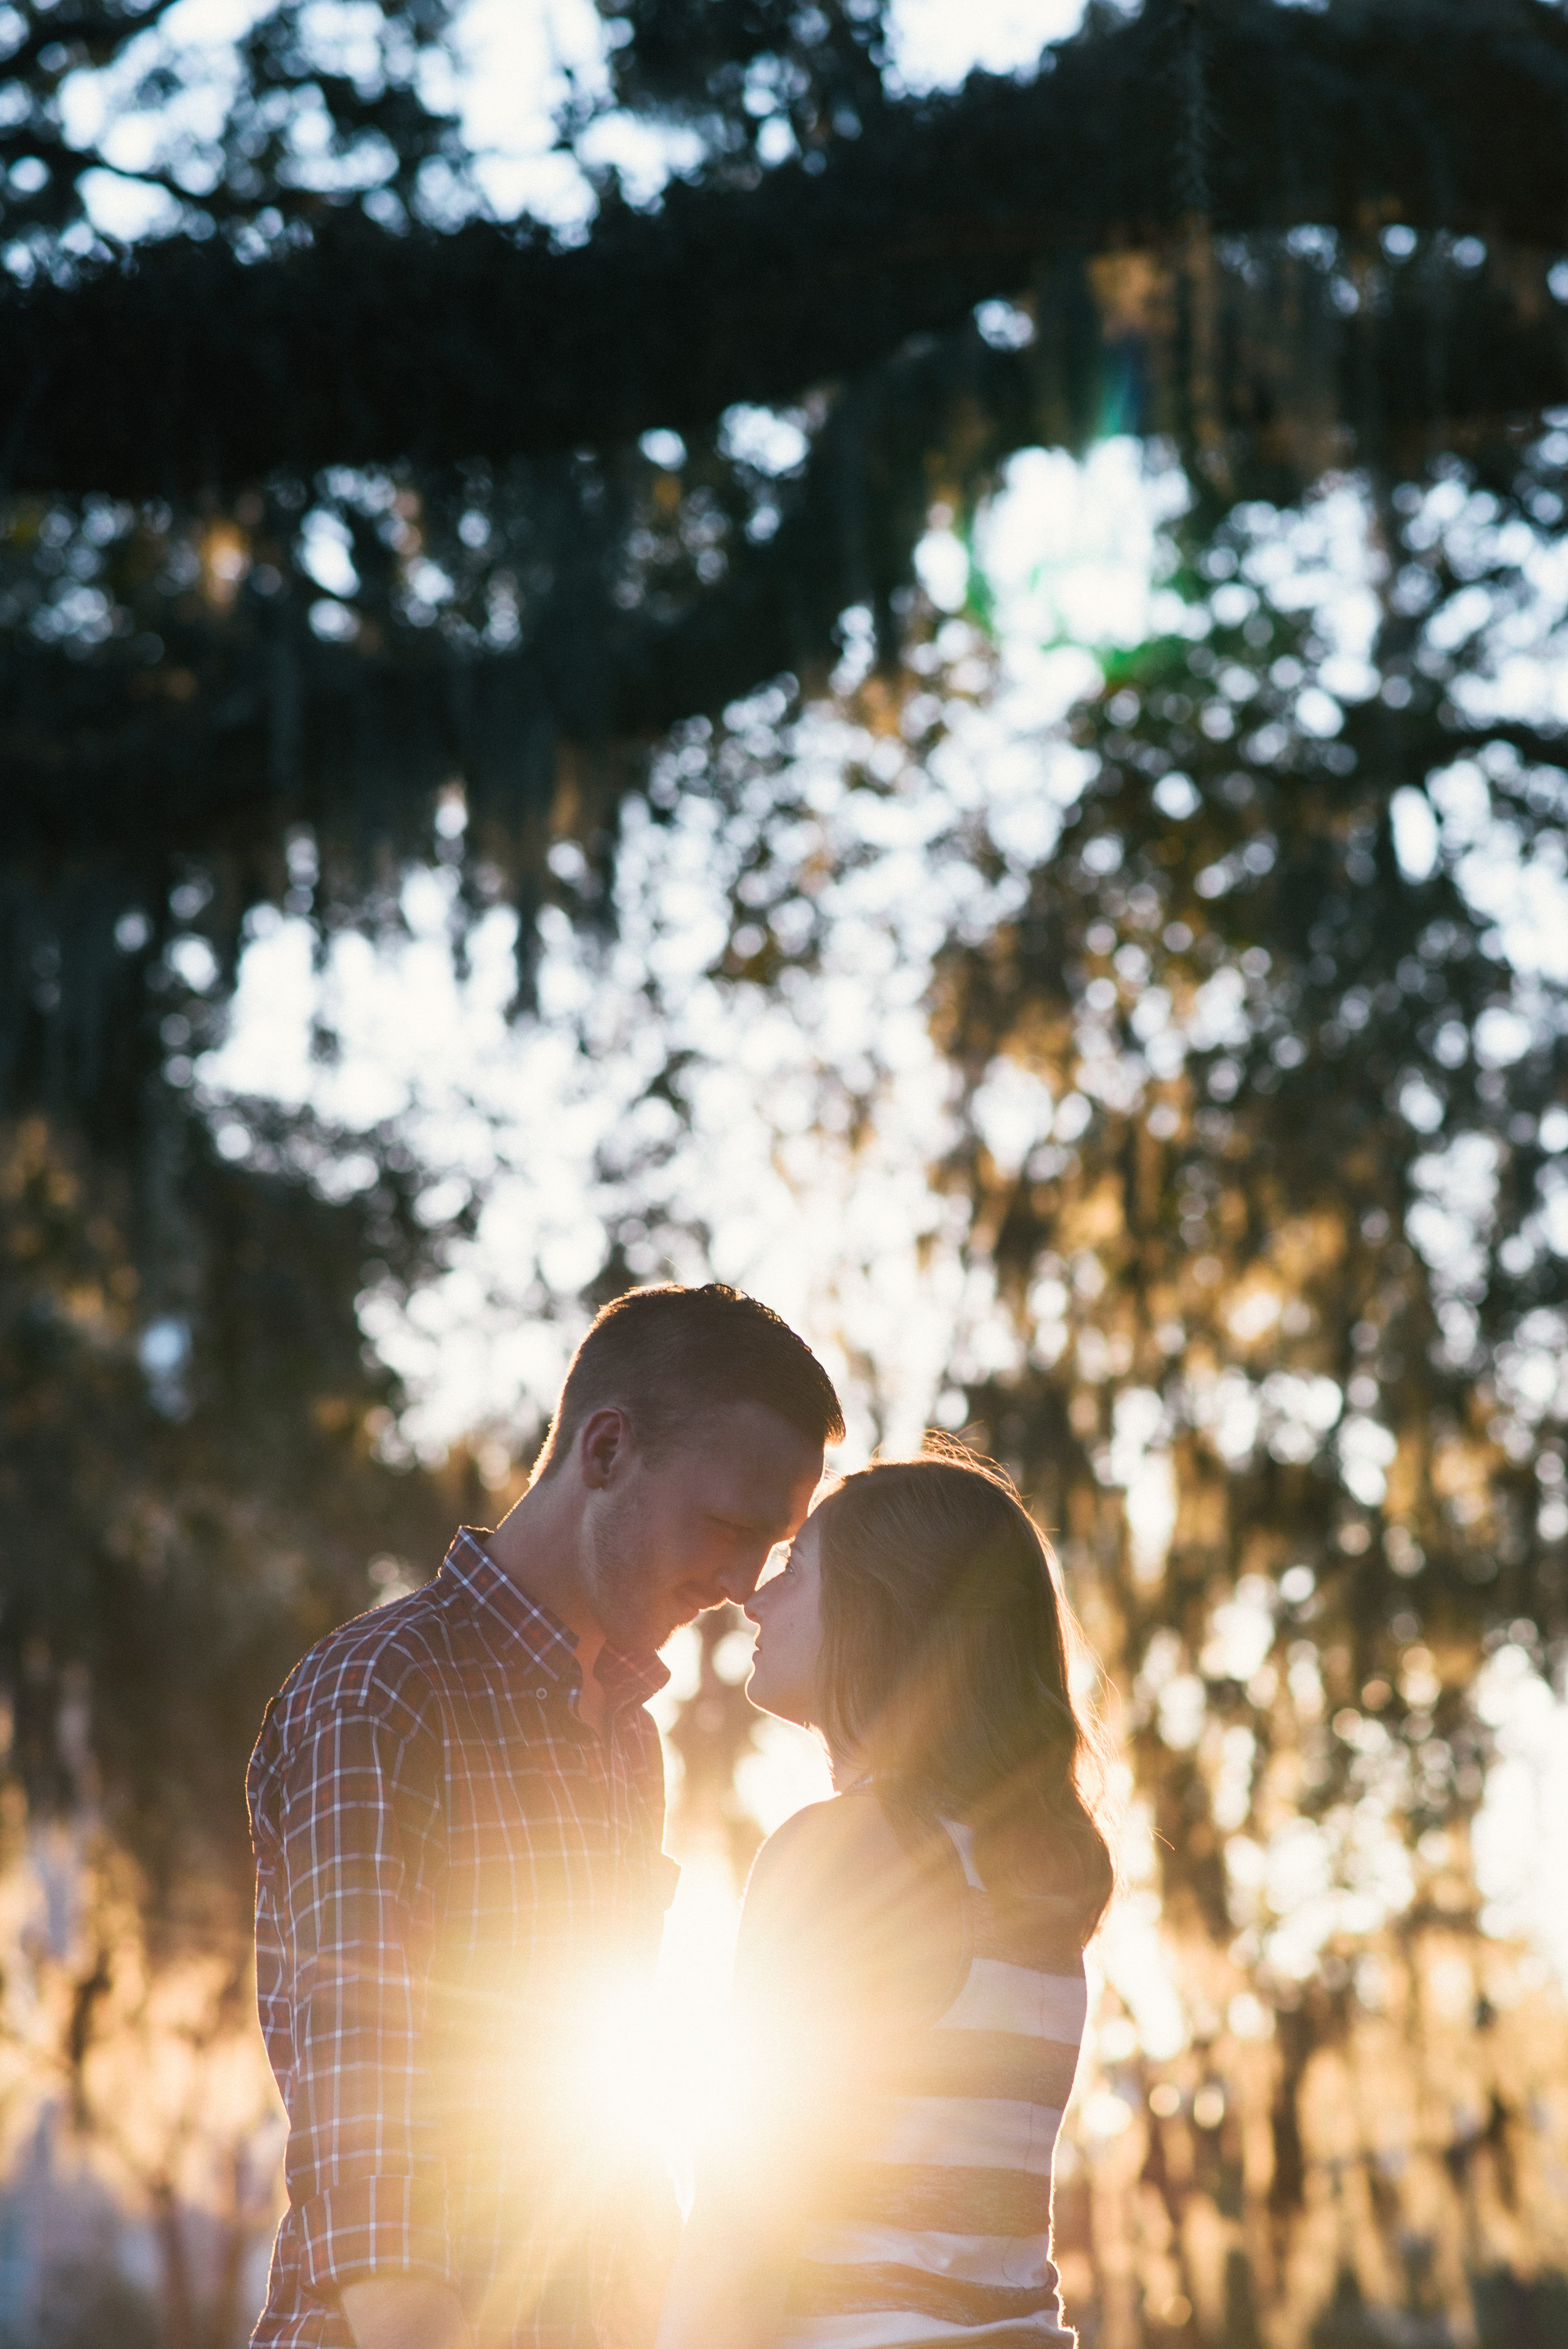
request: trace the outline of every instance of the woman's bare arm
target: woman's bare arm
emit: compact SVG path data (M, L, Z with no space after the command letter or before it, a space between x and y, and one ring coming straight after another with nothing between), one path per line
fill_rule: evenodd
M700 2198L682 2238L669 2281L655 2349L765 2349L778 2336L794 2245L782 2242L774 2230L758 2226L756 2209L738 2207L729 2197L714 2194Z

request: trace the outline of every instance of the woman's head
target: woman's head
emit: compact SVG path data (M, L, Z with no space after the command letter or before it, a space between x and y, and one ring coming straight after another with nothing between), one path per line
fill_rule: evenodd
M1091 1727L1075 1712L1069 1668L1078 1636L1057 1582L1051 1556L1006 1476L953 1447L910 1461L880 1463L846 1478L807 1519L784 1575L760 1588L751 1608L763 1628L750 1691L757 1703L821 1730L835 1753L872 1775L893 1803L914 1817L961 1816L975 1829L983 1873L1078 1894L1091 1930L1110 1894L1112 1868L1105 1839L1092 1815L1081 1781L1099 1757Z

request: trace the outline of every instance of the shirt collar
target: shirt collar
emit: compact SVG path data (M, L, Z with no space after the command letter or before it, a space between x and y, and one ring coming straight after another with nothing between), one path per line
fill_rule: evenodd
M483 1546L487 1529L463 1526L454 1538L440 1571L467 1593L480 1613L508 1640L520 1644L531 1662L554 1681L573 1684L579 1676L575 1657L576 1637L549 1609L529 1596L495 1564ZM670 1674L656 1654L634 1655L606 1644L601 1651L594 1675L618 1705L627 1702L645 1703L667 1683Z
M627 1702L645 1703L669 1682L670 1672L656 1653L633 1654L606 1644L602 1649L595 1666L595 1676L617 1705Z

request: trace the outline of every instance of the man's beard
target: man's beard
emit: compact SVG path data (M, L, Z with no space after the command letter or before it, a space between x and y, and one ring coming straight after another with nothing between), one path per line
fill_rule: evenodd
M592 1571L590 1596L607 1644L626 1654L644 1655L656 1651L682 1622L689 1620L694 1610L684 1609L673 1594L652 1586L648 1569L641 1556L642 1525L635 1505L624 1503L600 1518Z

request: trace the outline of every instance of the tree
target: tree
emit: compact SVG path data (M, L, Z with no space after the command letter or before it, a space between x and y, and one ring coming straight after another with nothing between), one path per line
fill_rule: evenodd
M36 1118L11 1123L0 1138L0 1427L5 1590L0 1662L15 1716L3 1781L5 1863L19 1932L6 1941L5 2085L12 2123L54 2101L123 2193L146 2206L162 2262L161 2302L170 2349L229 2349L242 2260L272 2216L272 2105L253 2034L249 1946L252 1881L243 1793L245 1764L267 1700L312 1639L377 1599L377 1574L419 1578L435 1568L462 1500L462 1463L444 1480L378 1461L376 1433L397 1401L395 1382L366 1362L353 1303L371 1247L398 1261L397 1199L333 1208L299 1181L226 1167L191 1123L176 1134L193 1163L170 1170L152 1206L178 1229L137 1259L132 1185ZM199 2210L226 2238L207 2290L191 2238ZM46 1927L26 1923L28 1879L52 1889ZM253 2176L260 2125L267 2158Z
M681 719L680 789L729 790L721 711L765 679L819 694L856 607L877 666L856 688L871 726L931 745L934 648L910 570L936 495L963 526L1016 449L1161 432L1193 485L1170 633L1114 659L1079 717L1089 781L1013 916L945 955L933 1017L975 1101L974 1134L944 1171L1019 1332L1016 1371L972 1379L964 1407L1057 1528L1126 1712L1190 2034L1180 2055L1113 2036L1125 2124L1063 2196L1078 2304L1104 2271L1103 2338L1356 2339L1394 2303L1411 2323L1522 2324L1514 2268L1562 2261L1526 2092L1555 2057L1561 2023L1479 1932L1464 1842L1488 1751L1481 1659L1547 1660L1562 1631L1563 1438L1543 1371L1563 1334L1553 1207L1563 1073L1556 999L1530 991L1454 862L1466 823L1498 822L1543 858L1563 821L1559 741L1488 701L1484 619L1540 599L1538 554L1563 520L1563 450L1536 419L1563 392L1560 10L1538 0L1285 9L1252 0L1154 0L1130 22L1103 9L1030 80L913 99L892 88L875 10L639 4L615 23L613 101L697 133L697 160L645 212L606 173L579 243L480 219L451 125L427 98L445 14L383 8L369 64L342 71L292 5L262 19L214 140L142 176L170 204L164 241L117 255L85 225L86 154L60 138L62 76L79 60L129 60L163 13L25 11L12 76L5 582L5 936L15 978L0 1031L15 1140L13 1388L34 1416L7 1462L26 1578L4 1625L28 1712L18 1750L36 1808L58 1796L58 1668L89 1665L108 1814L160 1894L239 1829L232 1793L246 1709L316 1627L360 1599L365 1536L428 1557L444 1495L376 1457L376 1416L397 1399L361 1358L353 1304L370 1250L412 1278L419 1238L391 1136L364 1213L327 1206L279 1136L272 1165L223 1166L186 1104L193 1055L219 1026L251 912L269 901L334 925L394 926L399 867L428 852L442 792L463 794L462 909L517 900L525 1004L531 914L545 895L607 925L618 811ZM1379 573L1379 634L1353 690L1312 626L1270 596L1275 521L1331 469L1353 475ZM1271 1839L1299 1827L1341 1894L1374 1827L1412 1868L1415 1896L1294 1946L1268 1874ZM753 871L722 971L770 985L818 940L779 921ZM1055 1125L1016 1168L986 1148L981 1093L999 1068L1037 1080ZM736 1723L713 1673L687 1754L734 1756ZM138 1703L189 1675L188 1745ZM954 850L997 872L1003 847L960 831ZM1431 2099L1442 2066L1465 2081L1459 2116ZM1346 2122L1357 2075L1378 2081L1377 2109ZM59 1494L80 1511L57 1573ZM125 397L105 429L105 354Z
M1024 1367L971 1391L977 1433L1012 1464L1055 1527L1115 1683L1191 2030L1186 2052L1126 2044L1135 2145L1096 2180L1096 2250L1119 2234L1140 2275L1144 2317L1195 2306L1206 2338L1297 2337L1335 2264L1346 2281L1322 2340L1359 2339L1363 2301L1468 2327L1471 2277L1509 2265L1519 2226L1559 2259L1542 2168L1551 2131L1531 2102L1562 2025L1512 1985L1516 1961L1481 1938L1465 1837L1488 1754L1487 1653L1558 1657L1564 1634L1563 1410L1556 1369L1568 1291L1552 1222L1568 1130L1561 1005L1546 979L1519 972L1463 855L1490 823L1495 859L1553 857L1566 792L1560 742L1497 711L1488 628L1459 629L1460 598L1497 618L1529 603L1525 580L1561 510L1560 435L1481 481L1449 466L1428 485L1370 483L1366 518L1383 614L1363 675L1270 589L1291 573L1272 511L1195 509L1183 540L1181 626L1118 659L1078 723L1090 778L1014 918L949 962L935 1016L973 1085L1001 1064L1037 1073L1055 1104L1055 1129L1014 1168L989 1156L978 1128L952 1171L1017 1320ZM1324 1873L1319 1927L1305 1936L1284 1847L1305 1834ZM1377 1840L1413 1862L1412 1883L1377 1896ZM1109 2285L1100 2301L1112 2332L1131 2339L1135 2310ZM1444 2109L1436 2044L1465 2086Z
M877 12L706 8L704 44L662 7L618 19L615 99L702 129L702 158L652 213L635 212L604 175L594 233L576 248L473 217L451 126L419 99L420 65L449 35L443 11L387 9L356 79L339 70L304 12L284 5L250 36L222 132L151 175L181 232L116 260L86 231L79 192L99 155L70 156L58 133L61 78L85 57L129 76L163 12L35 13L13 58L17 229L5 349L11 519L0 729L13 808L8 942L23 971L5 1047L14 1096L94 1092L93 1059L145 1067L175 863L218 876L205 927L225 971L247 906L284 892L289 827L315 829L323 915L377 919L379 862L422 847L438 791L459 776L471 801L474 889L558 895L543 854L552 827L580 836L602 881L617 805L650 740L782 672L820 677L846 605L867 604L890 651L933 468L976 491L1013 447L1083 440L1108 422L1168 433L1233 493L1291 494L1346 450L1405 464L1433 446L1480 443L1563 392L1563 331L1551 286L1562 202L1552 120L1565 35L1545 0L1287 11L1263 0L1158 0L1131 23L1101 11L1026 85L975 78L954 98L892 98L876 74ZM747 423L756 401L795 404L782 437ZM110 441L98 391L107 364L121 388ZM98 843L90 885L77 852L83 826ZM148 949L115 950L119 923Z

